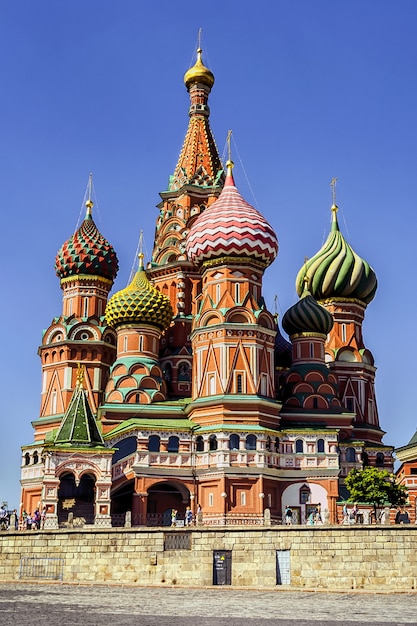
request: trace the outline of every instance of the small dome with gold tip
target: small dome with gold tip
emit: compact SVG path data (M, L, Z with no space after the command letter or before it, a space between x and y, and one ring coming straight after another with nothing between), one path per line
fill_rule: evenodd
M118 269L118 261L116 253L114 249L98 230L92 218L92 212L93 202L89 199L86 203L86 215L80 227L62 246L56 255L55 264L56 275L61 279L76 275L81 275L98 276L113 281L117 275Z
M114 328L121 324L148 324L164 330L170 325L173 315L171 304L168 297L159 292L149 281L143 266L143 255L139 254L139 267L131 283L124 289L118 292L111 297L107 304L105 312L106 320L108 325Z
M197 54L197 60L194 66L187 71L184 76L184 82L187 89L194 83L201 83L208 86L210 89L213 85L215 80L214 75L202 62L202 49L198 47Z

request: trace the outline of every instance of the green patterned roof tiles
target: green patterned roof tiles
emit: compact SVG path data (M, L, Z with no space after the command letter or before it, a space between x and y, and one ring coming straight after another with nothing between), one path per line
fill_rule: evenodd
M299 295L303 292L304 278L308 280L309 289L316 300L324 300L332 298L343 298L356 299L368 304L374 298L377 287L377 281L375 272L366 261L357 255L345 239L339 229L337 218L337 208L334 204L332 208L333 216L331 231L323 247L310 259L304 265L300 270L296 279L296 288Z
M333 325L333 317L324 307L320 305L305 287L304 291L299 301L288 310L284 315L282 321L282 325L285 331L291 336L296 334L305 332L316 333L327 335L330 331Z

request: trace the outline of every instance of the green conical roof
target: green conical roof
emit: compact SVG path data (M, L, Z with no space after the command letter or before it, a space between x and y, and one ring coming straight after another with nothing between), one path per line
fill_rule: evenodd
M324 245L300 270L296 279L296 289L300 296L304 290L304 279L307 278L310 291L313 297L318 301L333 298L341 298L356 299L368 304L374 297L377 287L376 274L367 262L357 255L346 241L339 229L337 218L337 207L334 203L332 207L333 214L331 231Z
M65 444L77 446L87 446L91 447L100 446L104 446L104 442L88 401L87 392L83 388L82 381L79 377L70 402L54 441L54 444Z

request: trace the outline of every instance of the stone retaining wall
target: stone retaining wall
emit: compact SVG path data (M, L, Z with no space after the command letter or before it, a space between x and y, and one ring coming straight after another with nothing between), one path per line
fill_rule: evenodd
M61 579L67 583L115 583L162 586L168 585L208 586L213 584L213 551L231 550L231 585L250 588L259 587L275 588L277 584L277 551L284 551L290 565L290 578L283 577L284 584L278 588L286 589L288 581L292 588L343 590L359 589L376 590L410 591L417 588L417 526L308 527L252 527L225 529L200 528L196 529L77 529L54 531L0 532L0 581ZM51 564L59 570L50 569Z

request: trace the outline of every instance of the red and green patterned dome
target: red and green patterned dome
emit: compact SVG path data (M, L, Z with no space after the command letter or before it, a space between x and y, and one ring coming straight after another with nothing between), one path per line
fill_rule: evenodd
M296 288L299 295L303 292L304 280L307 279L310 291L313 297L319 301L338 298L359 300L367 305L371 302L375 295L377 287L377 280L375 272L369 264L356 253L346 241L339 229L337 218L337 207L334 203L331 210L333 214L331 231L324 245L300 270L296 279Z
M85 218L80 227L69 240L64 243L57 254L55 262L55 268L57 276L61 279L67 278L76 275L85 275L98 276L113 281L117 275L118 267L118 261L116 253L114 249L98 230L93 220L91 210L94 204L89 199L86 204L87 211Z
M139 267L131 283L124 289L118 292L111 297L107 304L105 312L106 320L108 325L114 328L121 324L148 324L164 330L169 326L173 316L173 312L169 298L158 291L149 281L144 270L142 260L143 255L140 255L140 260Z

